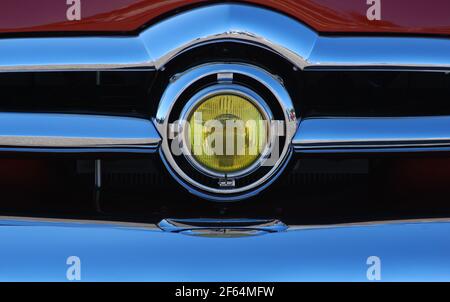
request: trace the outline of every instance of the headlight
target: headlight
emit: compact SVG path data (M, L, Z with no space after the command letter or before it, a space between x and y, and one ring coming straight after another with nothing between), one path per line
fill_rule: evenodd
M218 201L231 201L244 199L255 195L273 183L287 165L292 151L291 145L292 137L298 129L293 104L289 94L278 77L259 67L237 63L211 63L195 67L173 76L161 99L156 115L155 122L162 137L160 152L163 162L175 180L192 193L203 198Z
M246 169L250 167L259 159L267 144L268 140L268 122L262 111L250 100L242 96L231 94L217 94L219 95L210 96L200 101L190 113L188 117L190 128L188 140L192 156L195 161L205 169L221 173L235 173Z

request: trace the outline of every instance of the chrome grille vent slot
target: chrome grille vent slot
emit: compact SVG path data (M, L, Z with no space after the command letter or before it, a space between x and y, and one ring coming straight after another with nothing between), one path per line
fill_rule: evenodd
M368 71L364 72L350 71L335 71L321 72L304 72L303 83L302 110L305 116L406 116L429 115L450 115L450 75L444 72Z
M154 76L153 71L141 70L134 71L126 70L122 71L85 71L51 72L34 72L0 73L0 111L78 113L108 114L143 117L148 116L150 107L149 92Z

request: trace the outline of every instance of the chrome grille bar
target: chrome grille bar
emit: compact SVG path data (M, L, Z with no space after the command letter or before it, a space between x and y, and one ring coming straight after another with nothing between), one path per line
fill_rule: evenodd
M304 68L309 69L329 69L378 70L412 70L429 71L450 70L450 40L446 38L386 37L327 37L319 36L313 50L308 59L309 64Z
M61 70L65 71L80 70L103 70L127 68L140 68L144 67L153 68L152 60L141 39L137 37L51 37L49 38L20 38L0 39L0 72L35 71L57 71Z
M153 124L150 120L127 117L92 115L41 113L0 113L0 150L6 151L10 148L32 148L37 150L41 148L72 149L83 149L87 152L93 148L101 148L103 152L108 152L109 149L114 150L121 148L148 150L156 150L160 141L160 137Z
M450 116L425 116L419 117L353 118L352 117L310 118L302 120L293 141L294 151L299 152L317 153L328 152L375 152L386 151L397 152L441 150L450 148Z
M0 39L0 72L76 70L105 70L131 68L140 68L161 69L171 60L187 50L200 45L216 43L222 41L230 41L261 46L274 52L285 58L300 69L348 69L419 70L430 71L439 70L450 71L450 39L434 37L331 37L321 35L295 19L267 9L241 4L216 4L190 10L161 21L140 32L138 36L109 36L21 38L8 38ZM205 26L212 18L215 26Z

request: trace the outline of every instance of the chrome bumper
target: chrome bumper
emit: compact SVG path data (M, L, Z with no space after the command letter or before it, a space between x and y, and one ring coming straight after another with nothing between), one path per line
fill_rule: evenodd
M392 281L450 281L450 241L445 239L450 230L450 222L444 220L426 221L399 221L395 223L382 222L369 224L313 227L301 226L292 226L286 231L255 236L232 238L217 238L187 235L163 231L153 224L127 224L80 221L13 219L0 218L0 237L5 244L0 251L1 281L69 281L66 277L66 259L70 256L79 257L81 264L81 281L135 281L182 282L204 281L213 282L250 281L254 282L297 281L368 281L367 272L370 266L366 262L369 257L376 256L381 259L381 280L385 282Z

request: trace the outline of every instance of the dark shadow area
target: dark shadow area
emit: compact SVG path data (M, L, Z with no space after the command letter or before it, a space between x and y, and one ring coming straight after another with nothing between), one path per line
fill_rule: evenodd
M395 156L376 158L306 158L293 160L283 176L271 187L253 199L232 203L217 203L203 200L190 194L171 178L157 156L153 158L129 160L102 160L102 189L96 189L94 183L94 160L54 159L4 159L0 161L1 186L0 216L35 217L157 223L164 218L229 218L278 219L289 225L329 224L386 220L441 218L450 218L449 186L450 172L450 157L422 156L411 157Z

